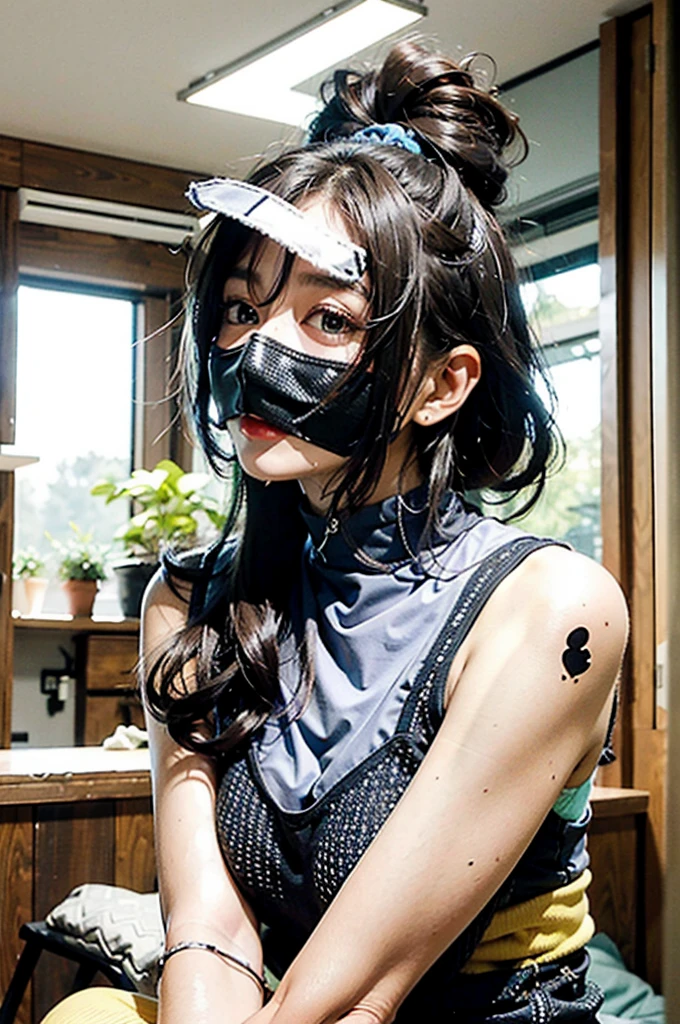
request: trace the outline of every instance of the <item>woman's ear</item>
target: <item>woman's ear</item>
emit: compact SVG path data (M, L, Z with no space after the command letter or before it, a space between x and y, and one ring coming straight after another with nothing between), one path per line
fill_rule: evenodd
M423 426L431 426L440 422L458 410L481 377L481 360L478 352L472 345L464 344L453 349L445 362L427 373L415 400L411 418L417 424Z

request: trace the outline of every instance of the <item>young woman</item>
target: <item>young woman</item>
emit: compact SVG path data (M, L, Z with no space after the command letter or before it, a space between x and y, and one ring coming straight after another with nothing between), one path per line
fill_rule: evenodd
M120 993L83 992L54 1009L48 1021L159 1021L163 1024L377 1024L419 1022L594 1021L601 996L586 980L589 870L585 844L590 780L608 744L615 686L628 625L618 585L600 566L560 543L531 536L476 511L469 492L495 491L502 501L527 487L535 500L557 448L553 421L534 389L539 370L509 253L493 211L504 195L508 154L525 144L515 118L475 84L469 69L402 43L376 73L340 73L306 144L257 169L246 184L218 179L191 188L193 202L217 213L192 259L185 382L198 437L218 473L235 457L234 507L223 541L198 560L170 560L147 594L143 622L144 682L152 753L159 876L167 933L159 1002ZM264 964L282 980L265 1001Z

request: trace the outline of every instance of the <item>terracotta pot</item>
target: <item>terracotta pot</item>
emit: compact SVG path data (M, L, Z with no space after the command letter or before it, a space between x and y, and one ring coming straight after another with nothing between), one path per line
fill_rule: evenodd
M67 580L62 583L62 587L66 595L70 614L75 617L87 617L91 616L94 603L99 587L99 581L91 580Z

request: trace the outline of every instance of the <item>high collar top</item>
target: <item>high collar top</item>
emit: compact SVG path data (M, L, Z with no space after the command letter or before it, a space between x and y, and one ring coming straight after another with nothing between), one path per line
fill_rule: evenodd
M292 634L281 646L281 691L289 710L270 717L253 743L263 782L276 803L285 811L305 810L393 734L410 685L472 572L491 551L523 534L519 530L482 515L455 492L445 495L440 510L440 528L419 553L420 542L427 519L427 485L421 485L403 496L397 495L363 508L340 524L301 508L309 533L302 553L299 576L294 587L291 614ZM310 697L302 713L297 715L300 672L297 648L311 625L313 637L314 681Z

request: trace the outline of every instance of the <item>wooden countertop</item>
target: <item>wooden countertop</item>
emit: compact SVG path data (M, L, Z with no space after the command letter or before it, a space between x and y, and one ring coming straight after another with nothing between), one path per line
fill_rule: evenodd
M0 750L0 805L27 804L115 798L121 799L150 796L149 749L125 750L106 750L100 747L62 747Z
M71 802L81 800L145 797L150 795L149 752L147 747L131 751L119 750L106 750L100 747L68 747L0 750L0 805L32 804L46 802ZM592 795L593 812L596 818L644 813L648 808L649 795L646 791L595 786Z
M14 628L21 629L63 631L74 633L118 633L136 635L139 630L139 619L94 617L75 617L68 615L44 615L32 617L21 616L13 611L11 619Z

